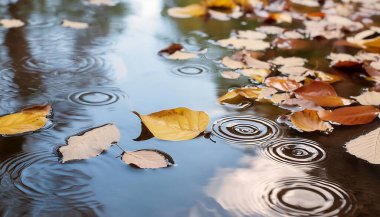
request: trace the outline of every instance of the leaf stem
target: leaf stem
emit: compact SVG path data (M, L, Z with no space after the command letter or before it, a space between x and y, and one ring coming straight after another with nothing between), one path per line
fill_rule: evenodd
M124 152L126 153L130 153L127 151L117 143L115 143L117 146L118 147Z

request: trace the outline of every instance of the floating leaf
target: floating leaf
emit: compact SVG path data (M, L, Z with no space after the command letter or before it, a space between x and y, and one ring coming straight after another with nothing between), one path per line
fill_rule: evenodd
M370 163L375 164L380 164L380 128L378 128L368 133L350 141L345 144L345 146L347 150L350 154L354 155L357 157L367 161Z
M119 142L120 138L120 133L116 125L112 124L107 124L105 125L91 129L79 135L70 136L67 140L67 145L61 146L58 150L62 157L62 163L73 160L79 160L86 159L98 156L100 154L104 151L108 149L115 143Z
M172 44L167 47L163 49L158 52L159 55L170 55L176 52L177 51L179 51L183 49L184 47L180 44L174 43Z
M380 105L380 92L370 91L368 91L356 97L351 97L353 98L357 101L362 105L373 105L377 106Z
M171 16L177 18L188 18L202 16L206 14L207 13L207 9L204 5L198 4L193 4L183 7L176 7L168 9L168 11L167 11L170 17Z
M372 106L350 106L352 107L347 107L336 109L332 111L322 110L324 111L319 111L318 114L321 119L325 121L329 121L340 124L345 125L354 125L367 124L371 122L376 118L380 111L380 110Z
M187 140L192 139L196 137L206 129L210 120L209 116L205 112L199 111L194 111L187 108L180 107L182 108L178 108L156 112L148 115L140 115L136 113L152 134L157 138L162 140L177 141Z
M283 105L289 105L293 106L296 105L302 108L302 110L306 110L304 109L311 110L317 110L315 111L323 110L323 108L317 105L313 102L308 100L303 99L299 99L294 98L290 99L287 99L280 103Z
M268 86L275 88L279 90L286 91L292 91L301 87L301 84L295 81L285 77L272 77L265 79L265 84Z
M210 8L231 9L235 7L236 5L234 0L204 0L205 3L208 8Z
M348 43L349 42L365 49L374 50L378 50L380 47L380 28L376 27L371 27L371 29L360 32L353 37L351 37L347 38Z
M189 52L183 49L185 48L180 44L176 44L174 43L169 46L159 51L158 54L165 57L165 58L175 60L183 60L195 58L201 53L205 51L206 50L204 50L197 52Z
M230 37L232 38L218 40L217 43L223 47L227 47L231 46L235 49L245 49L254 51L263 50L264 50L270 47L270 43L266 42L262 40L248 39L234 37Z
M296 112L290 115L290 119L293 125L298 129L302 131L308 132L319 131L328 132L333 130L332 126L328 123L321 120L318 115L316 111L312 110L304 110L302 111Z
M325 82L317 81L315 81L310 84L306 85L295 90L294 93L295 93L297 98L309 100L314 102L316 105L328 107L335 107L352 104L352 100L347 99L337 96L337 94L334 88L329 84Z
M90 4L99 6L101 5L112 6L117 5L115 4L117 3L112 0L87 0L87 3Z
M248 69L242 69L241 71L242 75L249 77L261 83L265 81L263 80L272 72L268 69L262 69L250 68Z
M262 90L261 88L251 87L246 87L242 88L234 89L228 92L224 95L219 98L219 102L222 103L230 103L230 101L232 101L242 97L246 99L257 99L259 95Z
M51 112L51 104L36 106L24 109L21 111L16 113L10 114L0 117L0 135L14 135L23 133L36 131L40 129L45 126L48 120L47 116L49 116Z
M227 67L231 69L238 69L246 67L244 66L246 65L242 62L237 60L235 60L230 57L227 57L227 56L222 59L222 64Z
M0 24L5 28L14 28L21 27L25 25L23 21L16 19L0 19Z
M169 167L173 165L174 161L171 156L164 152L158 150L146 149L140 149L142 150L138 150L131 152L124 152L122 156L123 163L124 162L135 167L145 169L155 169Z
M224 78L229 79L233 79L231 80L238 79L240 77L240 73L239 73L232 71L223 71L222 73L221 71L221 76Z
M87 23L81 22L76 22L67 20L63 20L62 25L64 27L66 27L76 29L84 29L88 28L89 25Z
M321 81L327 82L330 83L334 83L342 80L343 79L339 76L334 74L322 72L320 71L316 71L315 74L317 78Z
M330 66L336 67L339 68L346 68L355 67L361 65L361 64L357 58L353 56L352 55L339 53L340 54L334 53L332 53L326 58L331 60L331 62Z

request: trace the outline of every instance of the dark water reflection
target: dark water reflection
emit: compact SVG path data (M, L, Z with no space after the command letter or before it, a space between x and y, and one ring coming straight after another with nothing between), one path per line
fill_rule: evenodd
M177 216L201 217L218 216L306 216L310 215L333 216L371 216L375 213L380 213L380 206L376 203L380 198L380 170L346 153L342 146L349 139L378 126L378 122L371 125L357 128L339 128L331 135L310 134L300 135L274 123L277 116L286 112L271 105L256 103L249 108L239 109L217 105L217 97L231 88L246 85L248 80L241 79L234 81L224 79L219 76L219 66L214 61L231 52L214 45L209 41L228 37L231 29L252 29L259 24L253 20L244 23L240 20L225 22L212 20L205 22L201 19L174 19L167 17L164 9L177 5L184 5L194 1L163 1L159 0L141 1L123 1L112 7L99 7L87 5L78 0L18 0L0 0L0 18L16 18L27 22L25 27L13 29L0 28L0 113L5 114L16 111L25 106L49 102L53 104L54 113L51 127L33 134L0 139L0 212L2 216L160 216L164 217ZM136 170L125 165L119 160L120 150L116 147L96 158L80 162L61 164L55 150L70 135L107 122L117 123L122 133L122 145L130 150L145 148L159 149L171 154L177 163L176 167L160 170ZM201 138L183 142L165 142L154 139L138 142L132 140L140 134L140 120L130 111L137 111L142 114L180 106L207 111L215 125L209 127L219 138L217 143ZM158 56L157 51L174 42L181 43L189 50L209 49L201 58L185 61L170 61ZM326 49L313 49L320 45L316 43L308 50L267 52L267 59L277 55L291 56L298 55L310 58L311 65L318 65L323 70L329 64L319 60L330 52ZM60 22L64 19L86 22L91 26L85 30L74 30L61 27ZM336 87L341 94L349 87L351 96L360 92L360 85L347 81ZM294 139L301 136L308 139Z

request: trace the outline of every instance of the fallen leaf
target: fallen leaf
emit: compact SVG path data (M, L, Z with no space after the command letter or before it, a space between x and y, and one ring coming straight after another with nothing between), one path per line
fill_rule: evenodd
M169 55L181 50L184 48L181 44L174 43L172 44L167 47L163 49L158 52L159 55Z
M315 75L320 81L328 82L329 83L334 83L342 80L342 77L339 76L334 74L322 72L321 71L317 71L316 70Z
M183 7L176 7L168 9L167 13L168 13L169 16L177 18L188 18L202 16L206 14L207 12L207 7L203 6L205 5L197 4L193 4Z
M51 104L46 104L48 105L35 106L28 108L24 109L21 111L16 113L5 115L0 117L0 135L15 135L30 132L36 131L40 129L45 126L48 120L48 116L50 115L51 111Z
M316 111L312 110L305 110L293 113L290 115L290 119L295 128L301 131L309 132L318 131L329 132L333 130L332 126L328 123L321 120L318 115Z
M295 90L294 93L295 93L297 98L302 99L313 101L316 105L328 107L337 107L351 104L352 100L347 99L337 96L337 94L334 88L329 84L325 82L317 81L315 81L308 85L305 85Z
M271 72L270 70L266 69L260 69L250 68L248 69L244 69L240 70L242 74L243 75L255 80L261 83L265 81L264 80Z
M280 13L269 13L267 19L268 20L272 20L276 22L277 23L292 23L292 19L293 21L291 14L282 12Z
M236 5L234 0L203 0L203 1L206 5L208 8L225 9L231 9L235 7Z
M282 91L292 91L301 87L301 84L295 81L285 77L271 77L266 79L265 78L265 83L267 86L275 88Z
M181 60L192 59L197 57L199 53L197 52L178 51L175 51L173 54L164 56L165 58L173 60Z
M304 66L306 62L307 64L307 60L303 58L297 57L285 57L279 56L272 60L271 63L275 64L275 65L288 67L303 66Z
M222 62L223 65L231 69L238 69L246 67L244 66L246 65L242 62L237 60L235 60L230 57L227 57L227 56L223 58L221 62Z
M244 49L256 51L260 50L264 50L270 47L270 43L266 42L262 40L249 39L233 37L231 37L227 39L222 39L217 41L220 46L224 47L228 47L232 46L235 49Z
M224 78L229 79L233 79L231 80L238 79L240 77L240 73L239 73L232 71L223 71L222 73L221 71L221 76Z
M303 110L307 109L308 110L314 110L316 111L323 110L323 108L317 105L312 101L303 99L291 98L293 99L287 99L281 102L282 105L299 106Z
M357 66L361 64L357 58L351 55L342 53L332 53L326 58L331 60L331 62L330 66L340 68L348 68Z
M240 38L252 39L261 40L265 39L268 36L264 33L260 32L251 30L247 30L243 31L244 30L240 30L237 32L237 36Z
M0 24L5 28L15 28L24 26L26 24L22 21L17 19L0 19Z
M81 22L76 22L67 20L63 20L62 22L62 26L64 27L76 29L84 29L88 28L89 25L87 23Z
M376 27L372 27L368 30L367 30L360 32L354 36L352 37L348 37L347 40L348 42L356 45L365 49L369 49L369 50L373 49L378 51L378 50L380 47L380 28Z
M371 122L376 118L380 111L380 110L372 106L353 106L349 107L345 107L333 110L334 111L329 111L325 110L321 111L318 112L319 117L323 120L344 125L354 125L367 124Z
M256 31L262 32L267 34L278 35L284 32L286 30L282 28L277 26L261 26L257 28L256 27Z
M170 155L164 152L158 150L148 149L140 149L142 150L138 150L131 152L124 152L122 155L122 161L134 167L145 169L155 169L169 167L173 165L174 161Z
M368 133L350 141L345 144L345 146L347 150L350 154L354 155L357 157L367 161L370 163L375 164L380 164L380 128L378 128Z
M210 120L209 116L205 112L199 111L194 111L187 108L182 107L168 110L164 110L147 115L140 115L136 113L142 121L155 137L162 140L176 141L180 141L192 139L196 137L206 129Z
M288 99L290 99L290 97L291 97L289 93L279 93L272 95L270 99L271 102L275 104L279 104L284 101Z
M87 159L98 156L100 154L104 151L108 149L115 143L119 142L120 138L120 132L117 127L113 124L107 124L105 125L91 129L79 135L70 136L67 140L67 145L59 147L58 151L62 156L62 163L73 160L78 160Z
M87 0L87 3L94 5L100 6L101 5L112 6L117 5L115 4L117 3L112 0Z
M242 98L249 99L257 99L259 95L262 90L261 88L251 87L243 87L245 88L240 88L234 89L228 92L224 95L219 98L218 101L221 103L231 103L231 101L240 101L239 98L244 97Z
M355 97L350 97L352 98L359 102L362 105L370 105L379 106L380 104L380 92L370 91L366 91L368 92L365 92L360 95Z
M298 4L309 7L319 7L320 5L318 1L316 0L291 0L292 3L297 4Z

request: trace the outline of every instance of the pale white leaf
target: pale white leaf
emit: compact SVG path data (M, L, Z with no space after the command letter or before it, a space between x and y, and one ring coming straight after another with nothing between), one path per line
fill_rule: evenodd
M357 157L367 161L370 163L375 164L380 164L380 128L377 128L377 129L370 132L357 138L352 140L345 144L347 151L351 154L356 156Z
M76 29L84 29L88 28L89 25L87 23L81 22L76 22L68 20L63 20L62 25L64 27Z
M157 150L141 149L143 150L139 150L131 152L124 152L122 156L122 161L132 166L145 169L152 169L163 168L168 167L173 165L174 163L173 159L167 154L161 151Z
M364 92L364 93L360 95L355 97L350 97L352 98L359 102L362 105L373 105L377 106L380 105L380 92L370 91L366 92Z

